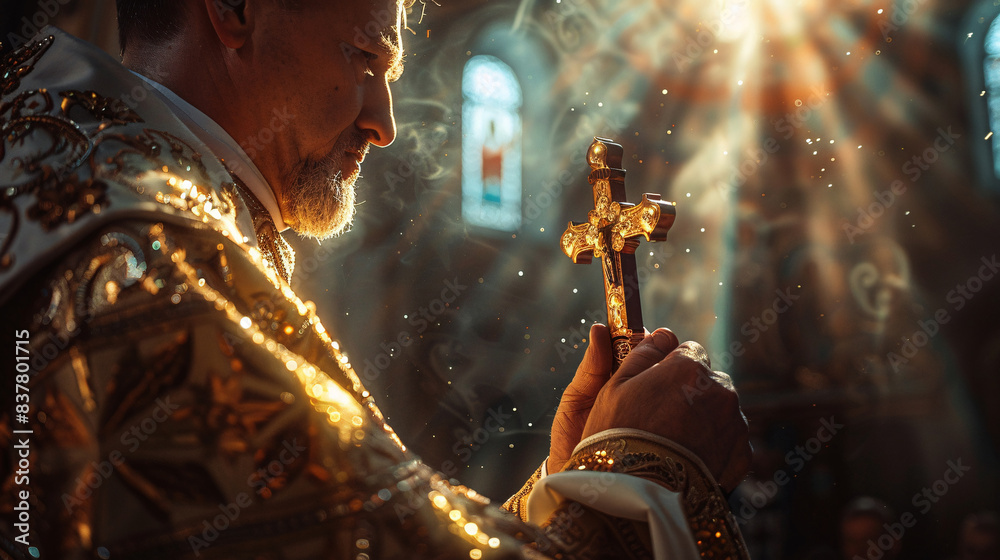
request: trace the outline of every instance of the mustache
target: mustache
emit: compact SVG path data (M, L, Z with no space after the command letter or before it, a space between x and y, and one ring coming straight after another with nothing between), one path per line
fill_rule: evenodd
M340 151L336 148L343 148L343 152L347 152L353 154L357 154L362 160L370 152L371 146L369 135L355 129L347 136L341 139L335 147L334 152Z
M369 142L365 141L364 143L351 150L353 153L357 153L359 155L363 158L370 152L371 146Z

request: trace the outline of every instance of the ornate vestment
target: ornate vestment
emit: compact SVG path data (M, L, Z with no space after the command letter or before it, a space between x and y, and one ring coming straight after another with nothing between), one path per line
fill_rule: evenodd
M239 166L215 153L147 83L95 48L49 28L0 66L0 302L6 335L26 339L28 376L4 361L0 411L2 431L0 558L247 558L288 559L339 558L650 557L652 551L744 556L736 526L717 485L697 458L670 442L628 431L605 433L581 443L565 471L530 483L507 504L513 516L427 467L400 442L355 374L349 358L307 305L289 289L293 258L263 204L240 179ZM671 497L663 515L593 506L608 496L631 492L640 498L666 488ZM670 518L683 538L664 543L648 526ZM571 475L592 476L576 483Z

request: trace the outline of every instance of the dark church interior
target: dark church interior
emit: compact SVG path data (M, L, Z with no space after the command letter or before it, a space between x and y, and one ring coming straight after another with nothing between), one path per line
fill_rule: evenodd
M606 321L600 262L576 265L559 248L567 223L585 221L593 206L585 154L595 136L622 144L629 201L651 192L676 203L676 220L665 242L641 242L636 257L644 323L649 331L661 326L706 346L714 368L731 373L750 426L755 454L751 473L729 499L753 559L969 559L1000 551L1000 260L1000 77L1000 3L995 0L429 0L414 4L404 35L407 70L393 90L398 136L392 147L369 154L359 183L357 215L350 232L319 244L286 232L298 255L292 286L337 336L401 439L431 466L502 504L546 457L554 411L586 348L591 323ZM0 25L5 52L46 25L55 25L118 56L114 0L3 0ZM851 538L862 544L860 556L845 551Z

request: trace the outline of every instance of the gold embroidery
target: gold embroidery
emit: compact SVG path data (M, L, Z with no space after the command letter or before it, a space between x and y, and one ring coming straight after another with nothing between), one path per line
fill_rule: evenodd
M22 79L34 69L34 65L53 43L55 37L50 35L36 42L28 44L9 55L0 64L0 96L4 96L18 89Z
M80 91L71 90L60 93L63 99L61 107L63 112L67 117L74 106L81 106L101 122L97 130L99 132L110 126L118 126L138 122L144 122L142 118L129 107L125 102L120 99L102 96L92 91L84 92Z
M523 521L527 521L527 497L531 492L535 483L541 479L542 466L539 466L521 488L502 505L502 509L510 512L514 514Z
M107 204L107 185L103 182L91 179L81 180L74 174L66 178L60 178L47 166L43 172L43 178L35 191L36 203L27 210L27 218L39 221L45 230L50 230L64 223L72 223L78 218L90 212L99 213Z
M22 92L0 107L0 120L4 123L0 129L0 161L4 160L8 143L12 146L25 146L30 135L34 142L29 156L15 158L11 163L19 174L29 176L39 171L44 161L56 155L63 155L61 161L49 163L58 172L75 168L83 164L92 153L92 142L97 134L110 127L139 122L143 119L119 99L109 98L91 91L85 92L72 90L59 93L62 98L58 113L52 114L56 104L47 88ZM84 129L89 123L85 120L75 120L70 114L74 107L82 107L100 123L91 130ZM33 135L38 132L48 133L48 142L38 142L43 139Z
M566 470L587 470L628 474L652 480L681 495L684 510L696 544L703 557L723 559L748 559L736 522L720 489L711 478L686 452L636 437L623 437L594 443L578 451L566 466Z
M40 89L23 92L0 106L0 120L3 124L0 128L0 163L5 160L8 143L11 147L25 146L30 135L34 141L26 156L13 158L9 163L14 168L13 179L22 177L29 179L40 170L44 161L58 155L63 156L59 162L50 162L57 171L74 168L82 164L91 152L90 139L77 124L61 116L48 114L55 106L49 90ZM46 132L48 141L44 142L37 132Z

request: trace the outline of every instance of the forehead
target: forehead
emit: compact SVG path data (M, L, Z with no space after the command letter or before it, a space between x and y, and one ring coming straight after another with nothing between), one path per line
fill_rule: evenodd
M341 0L337 1L319 0L314 6L324 13L323 19L329 25L328 32L338 35L342 40L351 42L358 46L370 42L389 46L401 47L401 38L400 27L405 25L404 4L402 0ZM308 18L317 14L308 9L302 14Z
M399 25L404 9L402 0L341 0L327 4L330 10L340 18L350 20L351 26L356 26L361 30L366 31L376 28L394 28Z

